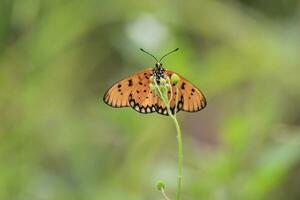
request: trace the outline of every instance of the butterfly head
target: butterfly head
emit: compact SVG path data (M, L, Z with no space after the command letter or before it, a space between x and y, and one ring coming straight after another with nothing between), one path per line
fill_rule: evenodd
M164 68L162 67L163 65L163 64L159 62L158 62L155 64L155 68Z
M156 63L154 68L153 69L153 76L156 77L156 78L159 83L160 78L163 78L164 76L165 69L164 69L162 64L161 62L163 59L164 58L168 55L180 49L178 48L176 48L176 49L169 52L163 56L162 56L160 60L158 60L155 56L141 48L140 50L147 54L151 56L155 59Z

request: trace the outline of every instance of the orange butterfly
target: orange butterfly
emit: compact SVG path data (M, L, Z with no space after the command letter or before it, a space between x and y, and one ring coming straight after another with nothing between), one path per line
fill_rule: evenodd
M178 50L178 48L166 54L158 61L156 57L142 49L140 50L148 54L154 58L157 62L154 68L148 68L134 74L114 84L105 94L103 98L104 102L110 106L119 108L122 107L130 107L138 112L143 113L149 113L156 112L163 115L169 115L165 104L150 88L150 76L152 76L156 79L158 84L160 79L166 75L170 77L174 72L170 70L164 69L162 66L161 60L168 55ZM168 99L172 98L170 102L170 111L174 114L175 110L178 111L182 110L188 112L195 112L199 111L205 107L207 103L205 98L201 91L195 86L183 77L179 75L180 79L177 86L174 83L171 87L173 89L168 91ZM176 87L178 87L178 95L176 92ZM177 102L176 101L176 96L178 97ZM177 104L177 109L174 108Z

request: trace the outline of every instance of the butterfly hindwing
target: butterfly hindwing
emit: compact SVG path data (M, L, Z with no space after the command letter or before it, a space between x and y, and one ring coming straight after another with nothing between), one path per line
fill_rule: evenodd
M142 83L144 87L149 87L149 83L147 85L146 82L149 82L149 79L151 72L152 74L152 68L148 68L144 70L136 73L114 84L105 94L103 98L104 102L109 105L113 107L127 107L131 106L129 102L130 97L134 92L136 88L141 86L140 84Z
M156 111L156 106L158 97L154 95L149 86L147 87L136 87L135 91L129 96L129 103L132 108L138 112L146 114L147 113L151 113ZM147 81L144 81L147 83L144 83L148 85L151 83Z
M183 105L183 98L179 89L177 92L175 84L171 87L173 88L168 90L168 98L170 101L170 109L173 115L174 115L176 110L176 113L180 111ZM157 106L157 112L160 114L164 115L168 115L167 109L165 104L162 99L158 99Z

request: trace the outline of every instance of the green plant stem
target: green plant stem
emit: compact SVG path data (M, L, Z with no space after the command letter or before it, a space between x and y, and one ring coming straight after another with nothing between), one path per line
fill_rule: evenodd
M176 116L177 108L177 103L178 95L176 95L176 101L174 116L172 113L170 107L170 100L168 99L167 90L165 89L162 91L156 82L155 80L155 84L161 97L165 104L169 115L173 121L176 127L177 134L178 152L178 166L177 183L176 200L180 200L181 198L181 191L183 172L183 152L182 135L180 127ZM175 94L178 94L178 88L176 85L176 89L177 93ZM172 88L171 86L170 90Z
M174 123L176 128L177 134L178 152L177 156L178 158L178 162L177 187L176 196L176 200L180 200L181 198L181 188L182 182L183 164L183 152L182 135L181 130L177 119L176 116L171 113L170 106L168 105L167 107L169 115Z
M178 157L178 161L177 183L176 200L180 200L181 198L181 188L182 182L183 164L183 152L182 135L181 131L176 115L176 110L175 108L174 116L172 113L170 109L170 104L166 104L168 112L169 115L173 121L175 125L177 133L178 152L177 157ZM177 89L177 93L178 95L178 88L175 89ZM177 95L176 96L176 101L177 103ZM177 104L175 106L176 109L177 108ZM165 104L166 102L165 100Z
M166 200L170 200L167 196L164 190L164 189L159 190L161 191L165 199Z
M172 116L171 118L172 118L176 127L177 133L178 151L178 170L177 185L176 200L180 200L181 198L181 185L182 181L183 163L183 152L182 137L181 130L176 117Z

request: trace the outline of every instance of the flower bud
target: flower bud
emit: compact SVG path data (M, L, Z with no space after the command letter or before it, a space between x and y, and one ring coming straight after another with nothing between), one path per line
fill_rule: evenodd
M151 91L155 91L156 90L156 86L152 83L150 83L149 88L150 86Z
M169 76L165 75L164 79L165 79L167 84L170 83L170 79Z
M152 74L149 79L152 83L154 80L154 76Z
M162 78L160 78L160 83L163 85L167 84L166 83L166 79Z
M165 184L162 180L158 180L160 181L157 181L156 186L158 190L161 190L165 188Z
M176 74L174 73L171 75L171 79L172 83L176 84L180 81L180 77Z

